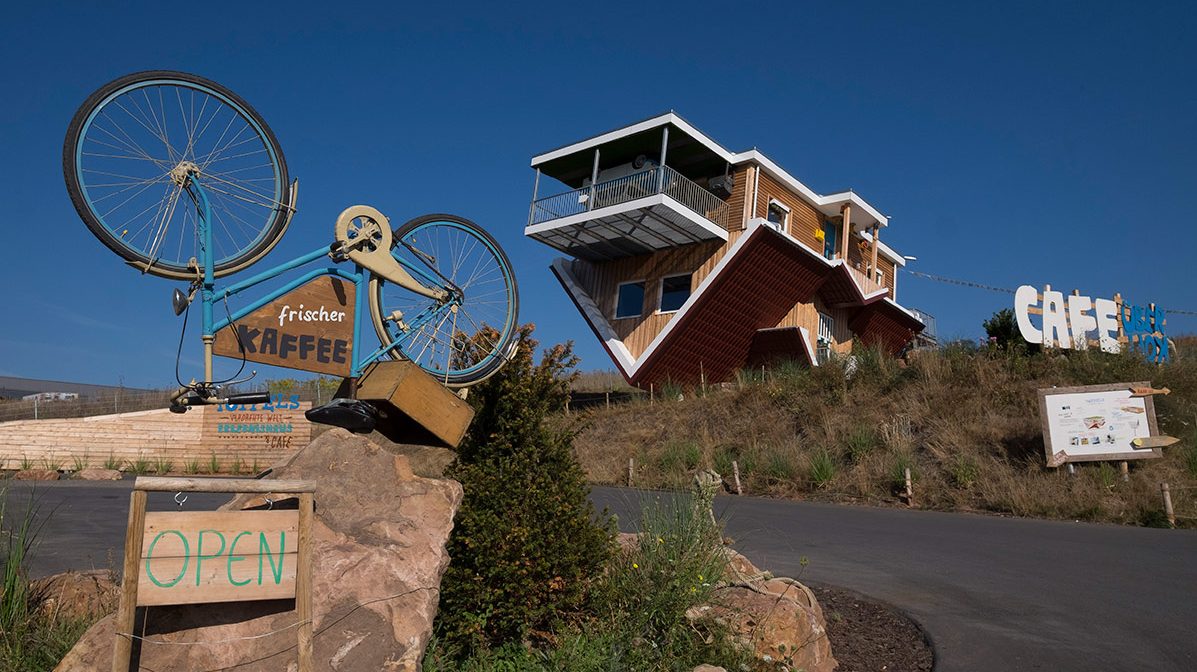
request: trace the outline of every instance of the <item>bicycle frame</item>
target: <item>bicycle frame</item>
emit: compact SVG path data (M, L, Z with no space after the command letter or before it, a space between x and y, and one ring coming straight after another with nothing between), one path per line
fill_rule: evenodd
M325 246L222 289L215 285L215 260L212 252L211 207L206 193L195 174L189 176L185 187L197 206L198 252L203 273L200 289L202 308L202 339L204 346L204 382L213 383L213 351L216 334L257 309L312 280L322 276L332 276L353 282L356 287L352 344L351 378L357 379L364 368L394 348L410 333L418 330L434 319L441 310L454 307L459 301L453 298L439 306L431 305L409 321L404 334L363 357L361 348L362 324L369 288L370 272L358 264L354 264L353 272L336 265L311 270L220 320L214 320L213 307L217 303L285 273L330 255L330 248ZM396 258L397 262L418 280L438 288L442 282L402 258ZM406 288L421 294L431 295L426 288L416 289L405 284Z

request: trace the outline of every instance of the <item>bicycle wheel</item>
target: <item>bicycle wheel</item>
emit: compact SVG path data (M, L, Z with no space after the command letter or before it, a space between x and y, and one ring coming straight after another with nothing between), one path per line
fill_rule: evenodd
M395 229L392 254L410 267L422 270L457 297L455 302L443 303L423 297L375 276L370 281L370 308L376 331L384 344L399 340L390 354L411 360L449 387L462 387L482 381L497 371L506 360L516 331L518 295L514 273L508 258L493 237L469 220L452 215L434 214L414 219Z
M199 183L208 195L212 216L213 255L217 276L227 275L258 260L278 242L290 220L289 185L286 163L275 136L257 112L232 91L212 81L183 72L149 71L122 76L93 92L74 115L64 143L63 164L67 188L77 212L95 236L132 265L154 275L188 280L197 276L189 261L200 258L196 205L189 194L187 175Z

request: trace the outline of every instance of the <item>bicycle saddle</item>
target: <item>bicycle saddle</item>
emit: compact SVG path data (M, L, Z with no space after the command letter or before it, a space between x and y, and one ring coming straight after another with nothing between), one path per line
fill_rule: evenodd
M344 398L336 398L321 406L311 408L305 412L305 417L312 422L331 425L343 428L355 433L369 433L373 431L377 423L378 413L374 406L367 402L359 400Z

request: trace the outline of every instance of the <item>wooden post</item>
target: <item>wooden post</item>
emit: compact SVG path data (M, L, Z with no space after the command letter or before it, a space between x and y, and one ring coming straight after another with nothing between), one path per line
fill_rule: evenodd
M905 481L905 492L908 506L914 507L911 470L907 466L904 471Z
M610 393L608 390L605 394L606 409L610 409Z
M1127 482L1129 481L1129 466L1128 461L1124 460L1119 463L1120 472L1121 472L1122 481Z
M700 375L701 387L704 397L706 393L706 384L705 371L704 367L703 362L700 361Z
M851 207L850 203L845 203L841 208L842 219L841 230L841 238L839 242L840 252L838 257L847 261L849 246L849 240L851 232Z
M1067 473L1071 476L1075 476L1076 472L1074 464L1070 462L1067 465Z
M567 396L565 402L565 414L568 416L570 413L570 395L567 394Z
M737 495L742 495L742 490L738 465L738 461L733 460L732 464L733 470L733 482L735 489Z
M876 222L872 228L871 262L869 267L870 279L876 282L879 238L880 224Z
M655 401L655 393L654 384L650 382L650 406L651 404L652 406Z
M1161 490L1164 502L1166 516L1170 526L1174 528L1176 523L1176 519L1170 494L1169 486L1166 482L1161 484Z
M127 528L120 603L115 620L116 638L113 654L112 672L128 672L132 651L132 636L134 631L139 573L139 561L141 557L147 493L143 490L135 490L131 493L129 515Z
M299 493L299 517L296 588L296 608L299 621L298 640L298 668L300 672L309 672L313 671L312 646L313 629L312 590L312 552L311 554L314 501L312 492Z
M628 487L631 487L633 485L634 465L634 458L630 457L628 461L627 482Z

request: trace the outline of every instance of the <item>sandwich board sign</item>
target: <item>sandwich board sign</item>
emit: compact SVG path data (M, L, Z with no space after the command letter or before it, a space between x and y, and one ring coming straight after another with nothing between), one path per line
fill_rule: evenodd
M312 671L311 544L314 482L306 481L239 479L194 479L139 477L135 483L131 499L126 541L120 603L116 619L117 638L113 658L113 672L128 672L137 607L295 598L298 620L298 671ZM178 492L234 492L298 494L299 510L146 512L146 498L149 491Z
M1152 444L1142 439L1159 436L1152 396L1136 394L1136 389L1151 389L1148 381L1099 385L1042 389L1038 390L1047 466L1058 467L1067 463L1089 461L1117 461L1163 457L1160 447L1138 447L1135 442Z

